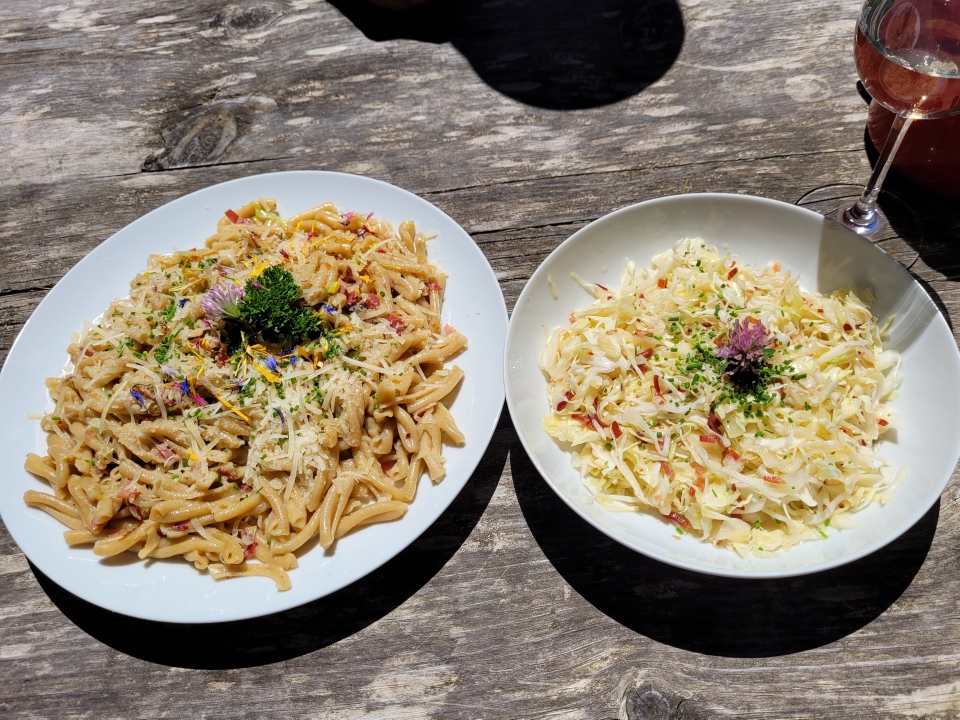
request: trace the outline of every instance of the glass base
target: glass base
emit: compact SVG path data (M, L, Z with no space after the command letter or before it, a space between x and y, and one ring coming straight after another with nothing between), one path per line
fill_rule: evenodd
M916 263L922 250L923 238L922 226L917 216L905 203L888 191L881 191L875 217L869 225L856 226L843 218L844 213L856 203L862 190L860 185L837 184L817 188L803 195L795 204L815 211L857 232L892 256L895 260L908 269Z

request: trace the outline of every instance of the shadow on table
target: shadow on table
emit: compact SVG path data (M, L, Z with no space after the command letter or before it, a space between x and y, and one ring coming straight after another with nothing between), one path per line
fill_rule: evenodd
M463 54L483 81L504 95L533 106L563 110L599 107L634 96L664 75L678 57L684 38L683 18L676 0L603 0L587 3L577 0L433 0L419 6L400 11L378 7L365 0L329 0L371 40L411 39L435 43L450 42Z
M114 649L150 662L172 666L207 669L224 669L256 666L294 658L333 644L369 626L405 602L443 568L467 538L488 505L503 470L510 441L515 437L507 410L503 411L491 444L472 477L451 506L414 543L373 573L326 597L303 606L269 616L245 621L196 625L149 622L106 611L79 598L59 587L30 564L39 583L57 607L81 629ZM217 648L216 653L194 652L194 648Z
M842 638L873 621L906 590L922 564L931 544L937 524L939 501L915 526L893 543L865 558L836 569L807 576L770 580L736 580L687 571L655 561L623 546L599 532L570 509L544 482L517 439L510 451L512 475L522 512L538 544L558 572L591 604L624 626L659 642L693 652L730 657L771 657L813 649Z
M913 238L899 226L897 215L891 215L891 224L900 236L917 251L926 265L952 281L960 281L960 200L937 194L911 183L894 170L890 172L884 184L884 190L894 195L914 213L920 224L922 239ZM871 143L868 132L864 130L865 147L871 166L875 166L879 154ZM946 315L946 311L941 304L941 309Z

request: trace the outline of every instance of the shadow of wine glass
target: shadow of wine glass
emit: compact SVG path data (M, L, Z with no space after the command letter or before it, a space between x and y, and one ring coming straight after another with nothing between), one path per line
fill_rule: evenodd
M839 568L811 575L771 580L742 580L711 576L675 568L630 550L596 530L567 506L541 478L517 438L510 448L510 462L516 493L525 518L537 542L554 567L581 596L611 618L642 635L671 646L708 655L735 657L772 657L810 650L836 641L863 627L883 613L909 586L926 557L937 526L939 501L919 522L899 538L870 556Z
M54 583L31 564L34 576L55 605L77 626L106 645L137 658L164 665L198 669L227 669L257 666L295 658L337 642L365 628L397 608L436 575L459 549L483 514L498 483L506 461L508 446L515 436L508 414L504 409L491 443L472 477L448 509L415 542L371 574L338 591L311 603L269 616L234 622L207 624L178 624L147 621L107 611L79 598ZM210 652L194 652L194 648L214 649Z
M450 43L461 52L484 82L504 95L536 107L564 110L598 107L632 97L663 76L679 55L684 36L683 18L676 0L601 0L592 4L569 0L433 0L401 12L380 7L363 0L329 0L369 38L376 41L410 39L434 43Z

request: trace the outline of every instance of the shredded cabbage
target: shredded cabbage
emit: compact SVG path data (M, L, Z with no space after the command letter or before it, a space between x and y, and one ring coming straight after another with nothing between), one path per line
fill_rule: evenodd
M653 260L653 269L638 269L628 262L619 291L581 282L597 297L589 307L570 314L570 326L554 330L541 357L541 368L549 375L548 398L552 411L544 422L549 435L574 446L573 463L595 498L607 509L654 512L666 518L678 530L745 555L769 556L803 541L827 538L827 529L857 526L849 515L876 500L885 504L905 477L875 452L880 437L899 422L888 406L897 394L900 355L882 347L880 329L867 304L852 290L838 290L827 296L802 290L791 273L781 274L778 262L756 270L698 239L686 239ZM717 350L727 344L735 322L761 324L768 334L758 384L746 389L735 384Z

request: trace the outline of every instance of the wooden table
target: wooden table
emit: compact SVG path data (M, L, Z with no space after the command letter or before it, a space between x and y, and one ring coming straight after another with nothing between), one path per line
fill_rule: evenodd
M9 0L0 5L0 136L5 160L0 178L0 357L47 290L96 244L140 215L183 194L227 179L275 170L326 169L365 174L402 186L437 204L471 233L494 267L510 307L535 267L563 239L596 217L634 201L681 192L745 192L793 202L808 190L829 183L861 183L870 172L863 136L866 106L856 90L851 38L859 3L672 0L436 1L401 16L357 0L298 0L227 4L199 0L69 2L58 6ZM857 563L823 574L781 581L739 582L679 571L624 549L586 525L547 489L521 448L506 410L484 461L455 504L417 542L373 575L323 600L280 615L226 626L164 626L112 615L69 595L32 568L5 531L0 531L0 705L2 717L539 718L844 718L955 717L960 710L960 596L957 475L924 520L889 547ZM960 310L960 213L953 202L901 187L923 221L927 241L912 269L950 316ZM195 668L199 649L213 643L215 667ZM917 249L894 237L890 247L907 255Z

